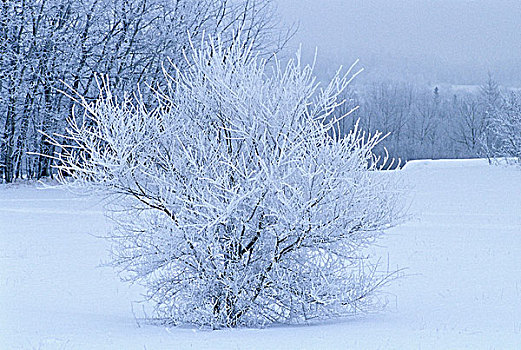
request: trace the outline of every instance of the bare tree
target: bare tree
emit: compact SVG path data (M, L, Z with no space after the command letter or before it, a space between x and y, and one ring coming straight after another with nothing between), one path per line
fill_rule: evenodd
M482 106L476 97L468 96L467 97L458 102L457 112L458 120L456 127L455 140L464 146L468 155L478 155L482 153L482 144L487 127L487 121Z
M159 320L168 323L190 323L218 328L279 322L300 323L311 319L350 315L373 306L377 289L391 277L381 273L364 257L363 250L399 219L401 212L396 173L378 171L372 149L380 140L380 133L367 136L356 128L343 137L331 136L340 119L328 119L341 103L337 99L351 79L349 73L335 76L323 90L318 91L310 66L301 66L299 58L284 66L277 60L272 73L250 46L237 39L231 47L220 41L214 41L193 52L186 63L175 67L175 73L167 76L168 90L155 91L154 108L140 95L116 100L105 81L100 97L94 102L79 96L90 123L79 123L72 118L66 137L75 144L61 154L60 173L72 176L61 180L70 186L103 193L118 204L113 213L118 228L112 233L114 260L123 277L145 284Z
M489 122L489 130L492 134L496 142L491 151L493 156L498 157L506 157L511 158L519 164L521 161L521 100L518 94L513 92L506 98L505 98L501 109L495 113L493 118Z

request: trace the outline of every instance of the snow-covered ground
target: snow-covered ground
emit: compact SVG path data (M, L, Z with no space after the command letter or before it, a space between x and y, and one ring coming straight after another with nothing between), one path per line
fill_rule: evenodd
M356 319L309 326L210 331L137 325L132 310L139 314L141 306L132 302L140 299L140 288L121 283L110 268L98 267L107 256L108 242L96 237L104 234L109 226L96 200L79 198L60 190L40 190L27 185L0 186L0 349L141 349L386 349L521 349L521 170L512 168L490 166L483 160L463 161L418 161L409 163L402 171L413 188L410 221L391 230L380 243L379 251L394 266L407 267L406 276L387 287L389 303L386 311Z

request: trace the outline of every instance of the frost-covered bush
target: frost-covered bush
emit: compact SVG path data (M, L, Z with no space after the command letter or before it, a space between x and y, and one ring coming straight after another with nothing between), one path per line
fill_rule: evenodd
M309 66L302 66L298 58L283 66L279 60L269 64L239 42L227 50L217 41L210 41L188 55L188 68L168 76L169 86L156 93L156 106L147 106L138 95L118 101L102 83L100 98L95 103L79 98L87 112L82 122L70 121L67 135L77 146L63 149L59 170L65 183L106 194L115 207L111 212L117 223L112 235L114 264L125 278L143 284L154 304L157 318L167 323L218 327L255 326L273 323L297 323L316 318L350 315L373 305L376 289L389 279L387 273L381 274L365 258L362 249L374 242L385 229L395 224L400 214L396 174L377 171L376 160L371 151L381 138L380 134L366 136L356 128L344 137L338 137L335 128L339 121L329 118L338 105L337 96L346 88L352 74L338 74L320 91Z

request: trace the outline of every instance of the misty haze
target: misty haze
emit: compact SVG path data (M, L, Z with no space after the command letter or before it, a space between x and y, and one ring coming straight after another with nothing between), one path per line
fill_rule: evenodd
M340 64L347 65L357 58L361 58L361 64L367 71L361 79L386 79L407 80L414 79L422 83L437 84L479 85L486 79L489 72L505 85L521 88L521 2L514 0L403 0L392 1L383 0L278 0L283 19L289 23L299 23L299 28L291 43L293 47L302 42L308 58L313 54L314 47L318 48L318 60L320 69L331 71Z
M0 349L12 350L231 350L302 349L365 350L520 350L521 340L521 0L1 0L0 5Z

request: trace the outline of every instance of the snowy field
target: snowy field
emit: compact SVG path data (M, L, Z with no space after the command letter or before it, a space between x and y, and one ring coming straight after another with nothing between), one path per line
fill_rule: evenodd
M132 310L139 315L141 306L132 302L140 299L140 288L119 282L112 269L98 266L107 258L107 242L96 237L104 234L109 226L95 200L78 198L59 189L43 190L27 185L0 186L0 349L71 349L358 349L521 349L521 170L490 165L484 160L462 161L418 161L409 163L402 171L413 190L410 221L391 230L380 243L379 252L393 267L408 268L404 277L386 288L389 303L386 311L355 319L318 325L217 331L157 327L137 324Z

